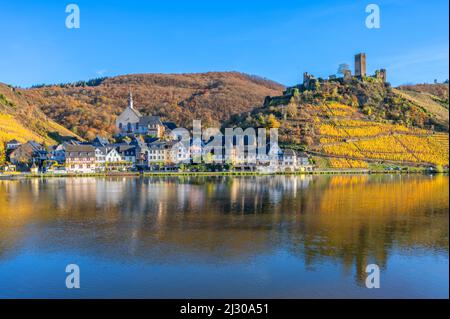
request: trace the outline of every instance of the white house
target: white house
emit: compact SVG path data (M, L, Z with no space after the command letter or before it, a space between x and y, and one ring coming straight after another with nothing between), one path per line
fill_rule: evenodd
M66 171L70 173L94 173L96 170L96 163L95 148L91 145L66 145Z
M169 160L170 162L175 164L182 163L190 163L190 147L186 145L184 145L184 143L180 141L173 141L168 143L169 153Z
M111 148L107 153L105 157L105 162L108 163L115 163L123 161L123 159L121 155L118 152L116 148Z
M121 155L118 152L116 148L112 147L97 147L95 150L95 155L97 170L100 171L111 170L115 170L123 160Z
M95 148L95 157L97 166L100 170L104 170L104 166L106 161L106 155L108 151L108 148L106 147L99 147Z
M147 157L148 163L149 165L164 164L169 161L168 147L167 143L163 141L158 140L148 144L148 153Z
M137 150L137 146L133 145L121 145L117 147L117 151L124 161L133 165L133 167L136 163L136 161L137 153L136 155Z
M291 149L287 149L283 151L283 152L281 164L281 170L284 171L290 171L292 172L297 170L298 166L297 155L295 151Z
M283 166L288 167L286 166L296 167L297 165L297 155L295 151L291 149L287 149L283 151L282 164Z

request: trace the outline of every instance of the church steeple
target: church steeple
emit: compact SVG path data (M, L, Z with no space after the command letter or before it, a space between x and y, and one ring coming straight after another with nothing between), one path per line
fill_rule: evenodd
M129 91L128 106L129 108L133 109L133 99L131 90Z

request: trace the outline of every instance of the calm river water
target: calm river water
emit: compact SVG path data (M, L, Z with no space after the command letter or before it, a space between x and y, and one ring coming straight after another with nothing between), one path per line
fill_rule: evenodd
M449 176L405 175L341 176L192 177L148 178L128 177L106 178L60 178L0 181L0 298L27 297L74 298L87 297L160 298L229 298L233 297L276 298L388 298L392 297L449 298ZM374 263L380 267L380 289L369 289L365 287L366 265ZM80 268L80 289L66 289L67 264L77 264Z

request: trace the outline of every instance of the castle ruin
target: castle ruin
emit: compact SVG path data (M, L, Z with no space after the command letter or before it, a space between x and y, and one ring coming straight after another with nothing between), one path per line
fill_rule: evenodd
M354 77L350 70L345 70L342 78L338 78L335 76L329 76L327 80L332 81L339 80L345 83L349 83L353 78L357 78L362 80L367 77L366 60L366 53L359 53L354 56ZM318 79L312 75L307 72L303 73L303 89L313 89L317 82L323 81L322 79ZM387 83L387 73L386 69L377 69L373 75L369 77L379 80L383 83Z
M366 75L366 57L365 53L360 53L355 55L355 76L358 77L365 77Z

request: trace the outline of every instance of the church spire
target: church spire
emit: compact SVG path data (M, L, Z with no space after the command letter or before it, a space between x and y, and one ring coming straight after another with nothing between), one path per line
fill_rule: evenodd
M129 108L133 109L133 99L131 90L129 91L128 106Z

